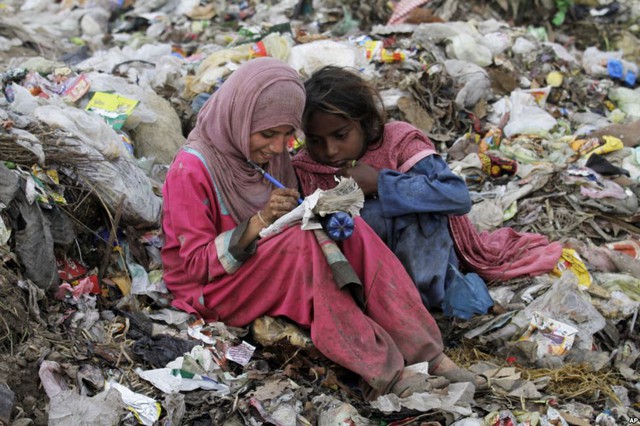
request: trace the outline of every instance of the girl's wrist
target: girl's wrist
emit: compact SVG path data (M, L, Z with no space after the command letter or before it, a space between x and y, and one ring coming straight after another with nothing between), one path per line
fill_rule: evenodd
M269 226L271 225L265 220L265 219L262 214L260 210L259 210L256 215L258 219L258 220L263 226L265 228Z

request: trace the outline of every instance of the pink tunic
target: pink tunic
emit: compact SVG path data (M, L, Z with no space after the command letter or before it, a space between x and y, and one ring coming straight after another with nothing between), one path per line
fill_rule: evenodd
M262 315L283 316L310 330L312 340L317 348L331 360L358 374L377 392L387 392L405 365L434 359L443 349L441 336L435 321L423 306L415 286L398 260L364 221L357 219L355 233L341 244L342 251L363 284L366 305L363 312L349 293L339 289L333 279L332 271L313 233L294 225L277 235L258 240L254 253L239 253L233 251L231 241L234 228L238 226L225 211L208 170L195 152L182 151L176 157L167 176L163 191L164 200L163 225L165 240L162 255L165 282L174 297L173 306L198 315L209 321L222 321L231 326L245 326Z

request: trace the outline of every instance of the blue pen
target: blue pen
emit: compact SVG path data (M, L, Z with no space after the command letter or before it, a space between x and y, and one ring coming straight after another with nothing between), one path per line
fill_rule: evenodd
M256 170L260 173L275 186L278 188L285 188L285 186L276 179L257 164L250 160L246 161ZM297 202L300 204L303 202L302 198L298 198Z
M352 235L355 225L352 217L347 212L338 211L338 212L330 214L321 219L322 227L330 238L336 241L341 241L347 239ZM285 188L284 185L251 160L247 160L248 163L274 185L279 188ZM302 203L302 198L298 198L298 204Z

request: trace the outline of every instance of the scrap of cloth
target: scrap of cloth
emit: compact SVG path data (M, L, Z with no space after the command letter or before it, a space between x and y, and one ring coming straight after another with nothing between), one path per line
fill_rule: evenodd
M508 227L500 228L492 232L486 231L479 233L466 214L462 216L449 216L449 225L456 250L462 263L469 267L485 279L489 281L498 280L506 280L525 275L540 275L551 271L557 263L562 253L562 244L558 242L550 242L544 235L533 233L520 233Z

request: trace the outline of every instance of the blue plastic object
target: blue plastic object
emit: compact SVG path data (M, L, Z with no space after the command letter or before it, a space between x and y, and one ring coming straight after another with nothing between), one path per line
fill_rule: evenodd
M197 114L211 96L211 94L207 93L199 93L193 100L191 106L194 113Z
M337 212L321 218L321 225L329 237L330 238L335 241L341 241L350 237L353 233L355 224L353 219L347 212Z
M489 293L486 285L483 279L475 273L462 274L458 269L451 265L449 266L455 269L455 277L453 281L446 290L442 304L442 308L445 315L449 317L457 317L466 320L471 319L474 314L486 314L494 303Z
M609 59L607 63L607 70L610 77L620 79L623 77L623 65L621 61L617 59Z
M627 71L624 81L629 86L634 86L636 82L637 76L634 72L630 71Z

